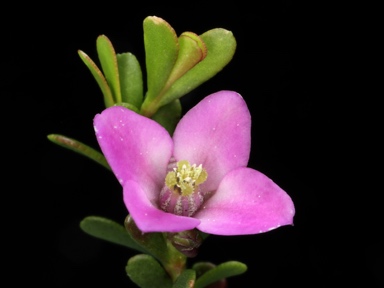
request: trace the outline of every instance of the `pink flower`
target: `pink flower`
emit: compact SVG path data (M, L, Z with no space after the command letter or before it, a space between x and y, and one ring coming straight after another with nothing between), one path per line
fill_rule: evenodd
M245 101L238 93L231 91L221 91L208 96L187 112L178 124L172 138L165 129L156 122L123 107L117 106L108 108L94 118L94 125L98 141L102 151L123 188L123 199L129 213L140 230L144 232L178 232L195 228L205 233L221 235L238 235L262 233L284 225L292 225L295 212L294 205L289 195L269 178L260 172L247 167L250 153L251 135L251 117Z

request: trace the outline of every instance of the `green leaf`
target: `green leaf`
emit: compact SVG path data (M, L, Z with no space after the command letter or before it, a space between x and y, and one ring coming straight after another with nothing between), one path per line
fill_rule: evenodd
M139 254L134 256L129 259L126 268L126 272L132 281L142 288L168 288L172 287L172 281L169 276L160 264L152 256L143 254Z
M142 114L150 118L161 106L167 104L162 101L162 97L173 84L176 81L186 73L194 66L205 58L207 54L207 49L204 42L197 34L190 32L183 32L180 36L176 41L177 46L178 44L177 58L171 72L165 82L162 86L161 90L159 90L155 96L150 93L147 94L142 107Z
M132 53L126 52L128 53L117 54L117 60L119 72L119 76L121 88L121 92L122 102L128 103L135 106L138 109L140 109L143 99L143 83L142 72L141 67L136 57Z
M232 32L221 28L217 28L208 31L199 36L204 42L207 48L207 56L176 81L169 90L167 90L161 100L160 106L179 98L188 93L220 72L232 59L236 49L237 44Z
M246 265L240 262L236 261L229 261L218 265L215 267L211 269L206 272L196 280L196 283L194 288L202 288L219 280L244 273L247 269Z
M155 16L150 16L145 18L143 23L144 33L145 56L147 77L147 92L144 101L143 106L150 104L154 101L158 101L157 97L162 90L173 68L177 58L179 49L177 36L174 30L167 22L160 18ZM146 116L152 116L155 111L151 111L151 113L142 113Z
M206 57L207 53L207 49L203 41L198 35L191 32L183 32L178 39L179 49L178 56L176 62L168 79L165 85L159 95L160 97L167 90L168 90L173 83Z
M113 106L115 102L114 101L113 97L112 92L103 74L97 66L91 59L87 54L80 50L78 50L78 53L80 57L85 64L87 66L91 73L94 77L102 92L104 99L104 103L106 107L108 107Z
M216 265L210 262L197 262L199 263L195 263L192 268L193 269L196 271L196 277L198 278L208 271L216 267Z
M80 228L88 234L97 238L130 248L139 251L143 253L148 253L143 247L137 244L132 238L126 230L125 227L109 219L97 216L88 216L83 219L80 223Z
M63 147L71 150L82 155L87 157L106 168L110 171L111 169L103 154L92 148L76 140L62 135L56 134L51 134L46 137L50 140L50 141Z
M172 287L173 288L194 288L194 286L196 278L196 274L195 270L191 269L185 269L181 274L176 280Z
M117 103L122 102L118 66L116 54L112 44L108 38L104 35L100 35L97 39L96 43L98 55L103 72L109 86L112 92L113 97L116 104Z
M172 136L176 126L180 119L182 110L182 107L179 99L177 99L172 102L162 107L153 115L152 119L154 120L164 127L169 133Z
M174 281L178 277L184 268L186 263L186 257L181 253L166 239L166 234L157 232L147 233L142 233L137 226L130 215L128 215L125 220L124 223L126 229L137 243L146 249L149 252L147 252L160 261L164 268L168 273Z
M130 215L125 218L124 225L126 230L131 236L133 240L141 246L145 248L147 252L162 262L166 262L169 260L169 256L167 246L164 235L161 233L151 232L153 233L142 233L134 222Z

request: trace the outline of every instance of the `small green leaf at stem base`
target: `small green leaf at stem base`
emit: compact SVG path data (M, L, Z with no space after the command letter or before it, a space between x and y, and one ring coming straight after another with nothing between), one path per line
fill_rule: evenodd
M130 279L140 287L143 288L172 288L172 280L164 269L156 259L149 255L143 254L139 254L134 256L129 259L126 268L126 272Z
M191 269L185 269L176 280L172 287L173 288L194 288L195 280L196 278L196 274L195 270Z
M241 262L235 261L229 261L220 264L207 271L198 278L197 277L196 283L194 288L203 288L208 286L208 285L229 277L239 275L247 271L247 266ZM193 268L201 270L201 265L199 268L200 263L196 263Z

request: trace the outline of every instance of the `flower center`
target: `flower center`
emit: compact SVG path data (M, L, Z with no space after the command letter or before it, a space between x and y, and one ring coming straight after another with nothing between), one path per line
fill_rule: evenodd
M176 167L171 170L166 176L165 180L165 184L160 193L159 198L159 205L161 209L167 212L190 217L196 212L204 201L204 197L200 189L199 185L206 181L208 175L205 169L203 169L201 163L198 167L196 164L191 165L187 160L182 160L176 163Z
M165 184L171 189L178 192L181 196L189 196L197 189L199 185L206 181L208 175L205 169L203 169L201 163L198 167L196 164L191 165L187 160L182 160L177 163L177 167L168 173L165 180Z

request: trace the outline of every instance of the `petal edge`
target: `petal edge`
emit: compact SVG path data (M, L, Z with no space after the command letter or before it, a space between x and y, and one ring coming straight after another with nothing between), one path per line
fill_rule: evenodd
M268 177L259 171L249 168L239 168L232 171L225 176L214 195L204 204L202 209L194 216L202 221L197 228L203 232L218 235L237 235L256 234L269 231L284 225L292 225L295 212L294 204L290 196Z
M174 143L174 155L177 160L188 160L191 164L202 165L207 171L209 176L202 189L210 191L216 190L222 178L230 171L239 167L245 167L248 163L250 153L251 133L251 116L245 101L239 93L227 90L223 90L207 96L185 114L178 124L173 135Z
M144 190L149 193L148 197L151 199L157 197L156 190L161 188L166 174L167 166L173 150L173 143L169 134L164 128L154 121L138 114L124 107L118 106L114 106L104 110L94 118L94 128L99 145L112 170L122 186L127 180L132 180L148 187Z

